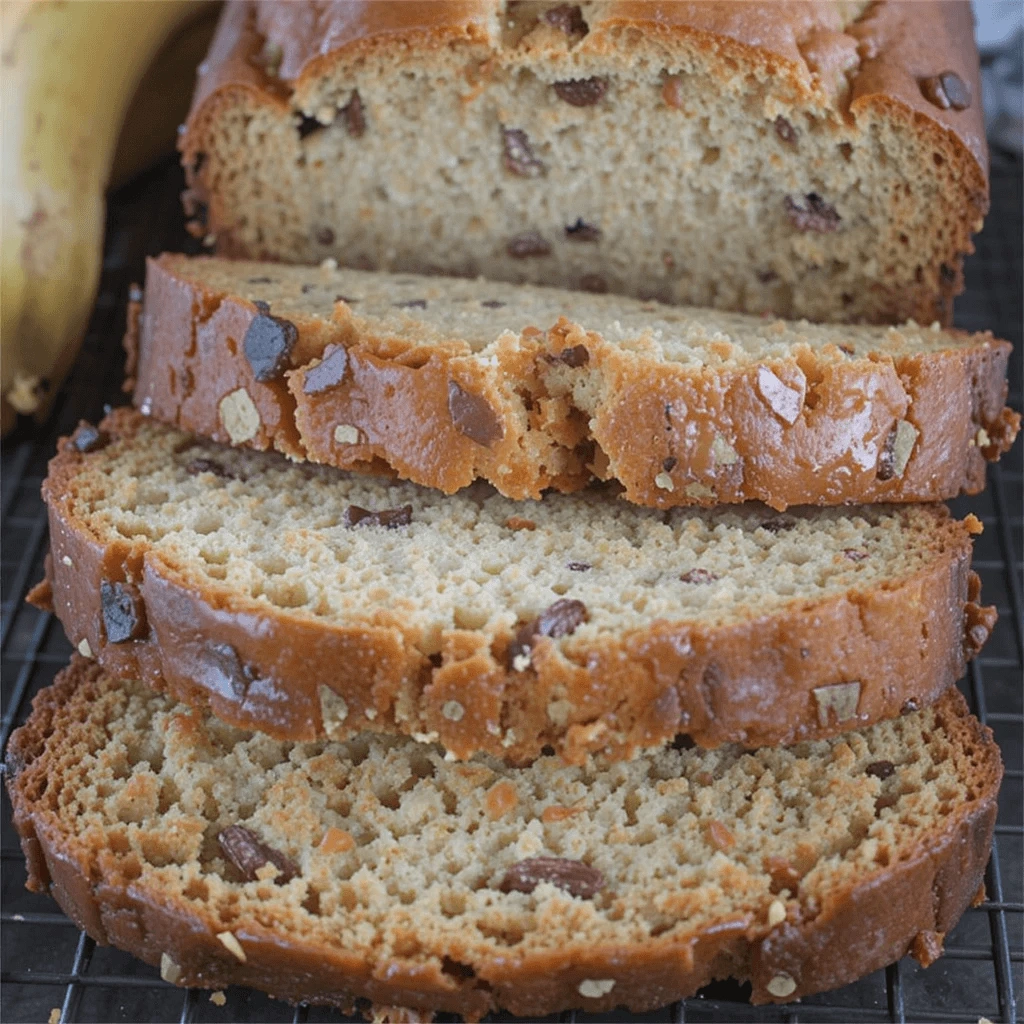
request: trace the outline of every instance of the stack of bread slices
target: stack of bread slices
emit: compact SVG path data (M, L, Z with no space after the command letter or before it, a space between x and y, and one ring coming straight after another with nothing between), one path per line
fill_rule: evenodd
M251 985L288 1000L409 1014L655 1009L722 977L749 981L754 1002L785 1002L842 985L910 953L928 965L964 909L981 897L1002 769L997 748L953 686L994 625L969 564L978 519L955 520L940 502L984 487L985 465L1012 444L1019 418L1005 408L1007 343L947 328L964 254L988 204L977 67L967 4L864 5L228 3L181 142L191 183L185 204L220 256L153 258L129 310L127 378L135 402L63 440L45 481L52 555L33 600L55 610L79 653L10 742L7 781L31 874L94 939L131 950L181 986Z

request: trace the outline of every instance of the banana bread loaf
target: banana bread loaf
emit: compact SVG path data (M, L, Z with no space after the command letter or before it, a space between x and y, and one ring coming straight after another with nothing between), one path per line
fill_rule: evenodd
M962 289L961 263L988 207L987 156L970 7L966 2L722 3L344 2L228 3L201 76L180 145L190 184L186 205L196 226L225 255L312 263L330 255L349 266L543 283L812 320L950 322L953 295Z
M517 770L486 757L453 765L436 746L367 734L343 743L288 744L236 730L132 682L116 682L81 658L36 700L29 721L10 739L6 780L35 891L47 888L81 928L156 965L168 981L209 988L247 984L286 999L351 1007L356 1000L459 1012L472 1019L499 1007L533 1019L565 1008L646 1010L688 995L714 978L750 979L754 1002L784 1002L850 982L911 952L926 965L940 954L943 936L983 890L1002 768L991 733L968 714L962 697L952 689L933 707L835 739L747 753L731 746L710 752L682 745L615 766L592 760L571 768L548 756Z
M978 578L968 571L975 517L959 523L941 506L875 506L776 513L757 505L708 511L639 509L600 490L517 504L481 485L452 498L405 483L289 463L280 455L222 448L120 409L97 428L82 426L55 457L43 490L50 512L52 602L72 642L120 677L138 677L237 725L299 740L374 730L438 740L459 759L483 750L516 764L538 757L546 746L573 763L598 750L619 759L687 732L701 746L733 741L753 746L835 734L932 702L955 680L988 635L996 611L978 607Z
M899 328L816 326L524 286L164 255L148 265L144 311L133 308L127 340L136 404L147 414L216 439L351 469L383 470L450 493L481 477L512 498L538 498L543 489L575 490L595 476L619 480L632 502L661 508L761 500L780 510L791 504L938 500L983 488L986 464L1012 444L1020 418L1004 406L1009 345L990 336L906 325Z

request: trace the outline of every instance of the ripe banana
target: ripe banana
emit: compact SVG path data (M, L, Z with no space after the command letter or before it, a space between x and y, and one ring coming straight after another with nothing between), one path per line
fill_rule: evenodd
M44 419L58 386L72 364L91 313L101 268L106 189L122 124L140 80L167 39L202 12L205 0L3 0L0 7L0 219L3 231L0 249L0 390L3 430L10 428L19 412Z

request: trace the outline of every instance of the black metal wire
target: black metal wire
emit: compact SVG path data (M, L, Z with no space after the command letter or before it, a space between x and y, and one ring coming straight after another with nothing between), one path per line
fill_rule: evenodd
M943 957L926 972L908 959L846 988L785 1007L751 1007L748 986L715 982L698 995L657 1012L630 1017L569 1012L550 1018L572 1024L614 1019L692 1024L703 1021L850 1022L977 1022L979 1018L1016 1023L1024 969L1024 828L1021 821L1022 745L1021 683L1024 647L1021 550L1021 444L991 472L988 494L953 503L958 514L974 511L987 525L975 565L1001 609L1001 619L986 650L974 662L964 685L975 713L998 732L1007 769L992 856L986 876L987 900L948 936ZM79 418L97 420L105 403L122 404L120 343L128 285L142 276L142 257L165 249L196 250L180 227L180 172L170 163L123 191L111 204L100 300L71 386L62 393L49 429L21 428L3 444L0 497L2 547L0 649L4 701L0 729L0 747L29 711L29 698L66 662L71 649L53 617L23 604L25 590L42 576L46 516L37 492L58 433L68 433ZM5 1022L45 1020L55 1010L61 1022L178 1020L182 1024L215 1020L317 1022L349 1019L326 1008L287 1005L241 989L228 990L223 1008L211 1002L208 991L175 989L162 981L157 971L119 953L99 948L82 933L65 963L57 962L55 950L67 950L74 926L47 899L24 892L24 868L4 796L2 859L2 939L0 1016ZM970 330L991 329L1017 346L1011 365L1011 403L1020 406L1022 303L1021 161L996 155L992 176L993 208L966 268L968 290L957 303L957 323ZM977 973L989 966L988 982Z

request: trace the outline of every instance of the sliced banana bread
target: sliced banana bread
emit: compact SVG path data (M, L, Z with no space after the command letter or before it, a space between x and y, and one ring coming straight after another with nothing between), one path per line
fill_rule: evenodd
M966 658L986 640L996 611L978 607L977 577L968 570L975 519L957 522L940 506L876 506L774 513L761 505L711 511L639 509L602 488L531 503L513 503L482 484L452 498L403 482L290 463L279 455L219 447L124 410L64 441L43 487L52 526L49 595L73 643L121 677L139 677L185 701L206 705L227 722L296 740L374 730L438 740L457 758L485 751L518 764L550 747L571 762L598 750L618 759L685 733L704 746L733 740L752 746L837 734L933 701L962 674Z
M983 488L985 459L994 459L1012 443L1020 418L1004 406L1009 345L992 337L909 325L898 328L814 326L563 291L452 279L388 275L165 255L148 265L144 312L133 309L128 342L136 405L148 414L211 438L346 468L383 470L450 493L482 477L510 498L538 498L544 488L574 491L595 477L619 480L632 502L661 508L761 500L780 510L791 504L939 500Z
M958 691L950 690L934 707L834 739L746 753L732 746L710 752L678 746L616 766L592 760L571 768L548 756L517 770L486 756L453 765L436 746L367 734L345 742L289 744L229 727L136 683L115 681L81 658L35 701L33 713L8 746L7 782L34 890L49 888L66 912L99 942L115 944L160 967L168 981L210 988L247 984L287 999L349 1006L357 999L477 1016L500 1007L529 1018L570 1007L651 1009L690 994L714 978L750 979L754 1002L783 1002L847 983L910 952L927 965L940 954L943 938L971 902L981 898L1002 768L991 733L970 716Z
M988 208L987 154L970 5L962 2L722 3L565 2L230 3L201 72L180 147L191 187L185 201L195 229L226 255L313 263L329 255L351 266L551 284L816 320L949 322L953 295L962 289L961 264Z

